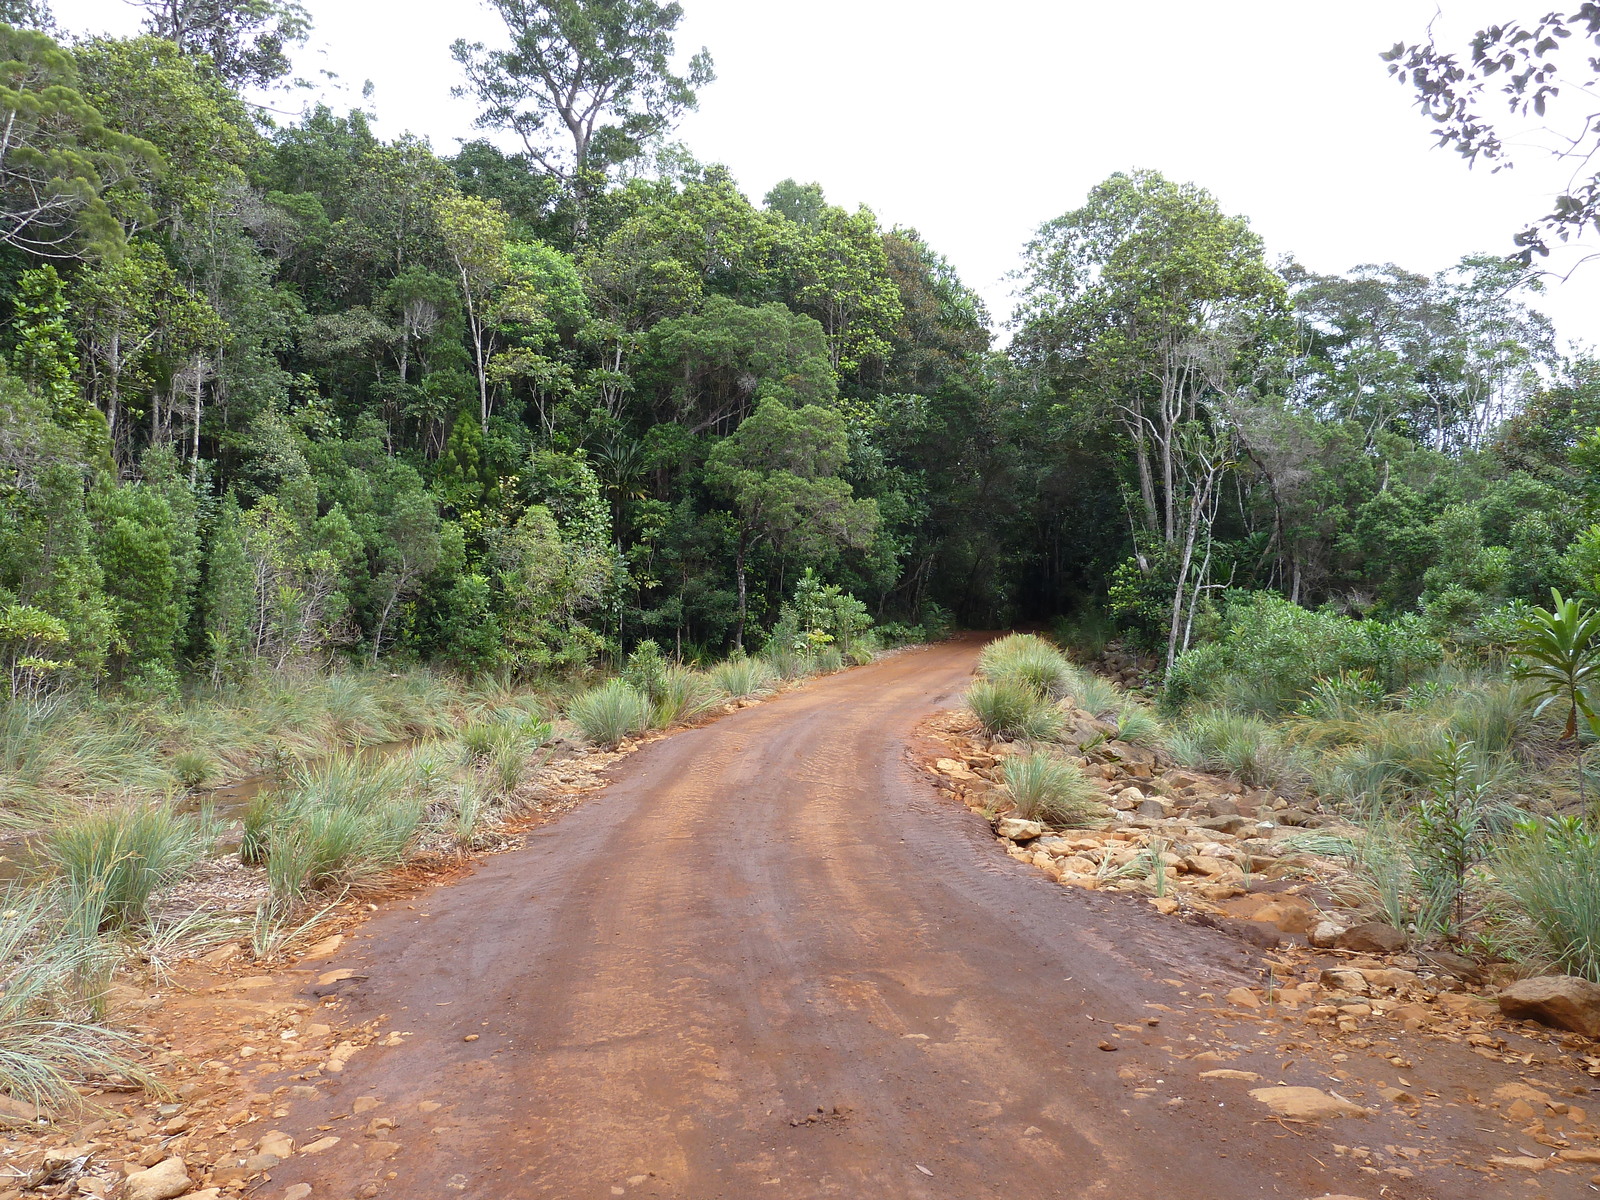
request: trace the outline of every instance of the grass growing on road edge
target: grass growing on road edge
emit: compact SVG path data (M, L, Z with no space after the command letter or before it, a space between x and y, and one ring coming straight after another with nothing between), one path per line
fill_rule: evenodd
M614 748L627 738L650 729L654 714L649 696L622 679L613 679L577 696L567 706L567 715L588 741L605 748Z
M986 680L975 682L967 694L966 703L988 736L1026 740L1050 740L1060 736L1064 726L1064 716L1057 706L1026 683L1010 679Z
M1057 828L1082 827L1102 820L1104 816L1104 796L1075 763L1043 749L1006 757L1002 767L1002 779L1011 796L1018 815L1027 820L1036 820Z
M42 866L59 877L66 901L85 923L86 936L114 928L126 929L145 920L154 894L177 881L216 839L217 830L207 816L189 816L164 803L151 806L129 805L92 810L51 831L43 845Z
M744 657L730 659L713 668L711 674L712 681L730 698L739 699L758 694L771 689L775 676L768 664L761 659Z

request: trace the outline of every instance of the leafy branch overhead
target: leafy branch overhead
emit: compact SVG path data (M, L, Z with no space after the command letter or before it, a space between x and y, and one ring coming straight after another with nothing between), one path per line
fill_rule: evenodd
M1453 148L1471 163L1485 161L1497 171L1514 165L1512 146L1531 139L1556 158L1572 164L1572 177L1549 211L1516 234L1517 258L1526 266L1550 253L1553 243L1564 243L1600 226L1600 175L1595 160L1600 151L1600 115L1591 102L1600 80L1600 5L1589 0L1570 12L1552 11L1532 21L1513 20L1479 29L1463 52L1440 47L1434 40L1412 44L1398 43L1383 56L1395 77L1415 91L1417 107L1437 125L1438 145ZM1532 118L1541 124L1532 138L1512 138L1492 109L1498 107L1520 124Z

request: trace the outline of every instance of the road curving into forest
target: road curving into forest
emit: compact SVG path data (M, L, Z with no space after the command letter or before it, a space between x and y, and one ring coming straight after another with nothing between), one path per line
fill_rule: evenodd
M339 958L361 978L343 995L351 1020L373 1019L400 1035L356 1055L293 1112L305 1139L343 1134L331 1150L293 1158L273 1172L272 1194L304 1181L317 1197L670 1197L679 1200L1108 1197L1181 1194L1220 1198L1381 1194L1372 1176L1256 1112L1238 1085L1207 1085L1189 1057L1218 1026L1185 996L1241 982L1248 955L1228 938L1158 917L1140 902L1063 889L1000 853L982 820L934 790L907 754L915 725L964 690L979 643L966 640L891 656L647 746L612 768L609 788L514 851L489 858L469 878L378 914ZM1383 1178L1383 1197L1433 1195L1403 1179ZM1385 1137L1371 1120L1359 1136Z

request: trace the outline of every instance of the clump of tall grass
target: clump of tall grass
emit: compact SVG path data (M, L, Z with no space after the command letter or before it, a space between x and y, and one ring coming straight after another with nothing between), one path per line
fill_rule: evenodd
M1045 751L1036 750L1006 758L1002 768L1002 777L1019 816L1061 828L1087 825L1101 818L1104 812L1101 793L1075 763Z
M1041 695L1057 699L1066 695L1077 673L1064 655L1042 638L1029 634L1012 634L987 644L979 654L978 672L990 681L1012 681L1025 685Z
M613 679L580 695L568 704L567 717L576 724L585 738L598 746L613 748L626 738L649 730L654 716L648 696L621 679Z
M785 681L790 681L804 677L812 673L815 667L814 661L810 655L782 646L776 646L763 650L763 656L776 677Z
M1522 956L1542 966L1600 983L1600 834L1577 817L1525 821L1501 847L1495 866L1497 884L1511 901L1511 942Z
M1141 704L1126 699L1116 717L1117 735L1121 741L1138 744L1155 745L1161 741L1163 731L1161 723L1150 710Z
M76 1110L84 1104L76 1085L89 1077L117 1074L142 1084L149 1080L124 1053L132 1039L96 1024L92 1018L101 996L84 992L85 979L103 979L104 945L79 936L83 922L71 918L71 900L50 886L8 890L0 895L0 967L5 971L5 987L0 993L0 1090L44 1110Z
M410 760L400 757L377 763L356 754L335 757L299 771L276 793L259 797L246 814L246 844L240 854L265 846L264 860L272 896L281 905L291 905L311 890L347 884L403 862L421 827L427 807Z
M985 680L976 682L967 693L966 704L986 734L992 737L1026 740L1052 740L1059 737L1064 728L1064 714L1051 700L1023 682L1012 679Z
M1234 776L1242 785L1296 791L1307 781L1304 760L1295 748L1286 743L1273 726L1260 717L1210 708L1193 714L1168 736L1167 747L1179 761L1199 769Z
M654 705L654 723L662 728L695 719L717 707L721 700L715 684L702 673L682 666L669 666L662 672Z
M711 677L716 686L731 698L738 699L757 694L770 688L774 678L773 672L766 662L757 658L740 657L731 659L714 667L711 672Z
M147 917L154 894L178 881L216 838L210 820L181 814L169 804L116 806L92 810L54 829L43 842L42 864L59 877L66 901L81 917L86 935L139 924Z
M828 674L835 673L843 669L845 662L844 654L838 647L828 646L819 650L815 657L815 670L821 674Z
M1071 697L1078 707L1096 717L1104 717L1119 711L1126 703L1122 689L1110 680L1080 668L1075 668L1070 688Z
M476 844L486 798L474 779L463 782L453 807L451 823L451 839L457 850L466 851L472 849Z

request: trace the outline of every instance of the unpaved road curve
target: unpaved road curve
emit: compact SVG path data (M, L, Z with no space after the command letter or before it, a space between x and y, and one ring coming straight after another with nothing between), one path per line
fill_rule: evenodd
M1261 1118L1237 1083L1214 1095L1161 1046L1182 1042L1207 1019L1177 1011L1139 1032L1112 1030L1182 1004L1169 977L1232 985L1242 954L1236 943L1156 917L1139 904L1067 891L999 854L983 822L935 791L907 760L906 741L916 721L960 694L975 660L975 641L899 654L650 745L614 768L611 787L515 851L490 858L468 879L376 916L337 963L367 976L347 997L355 1021L384 1014L403 1044L364 1050L294 1113L305 1141L319 1122L343 1140L329 1152L283 1163L266 1195L303 1180L320 1200L366 1195L449 1198L658 1196L686 1200L825 1197L964 1200L1183 1194L1219 1198L1379 1194L1376 1180ZM1128 1071L1174 1086L1191 1099L1179 1109L1134 1097ZM398 1121L391 1146L375 1147L360 1127L385 1114ZM1433 1194L1385 1177L1386 1197ZM385 1101L369 1115L347 1116L359 1095Z

